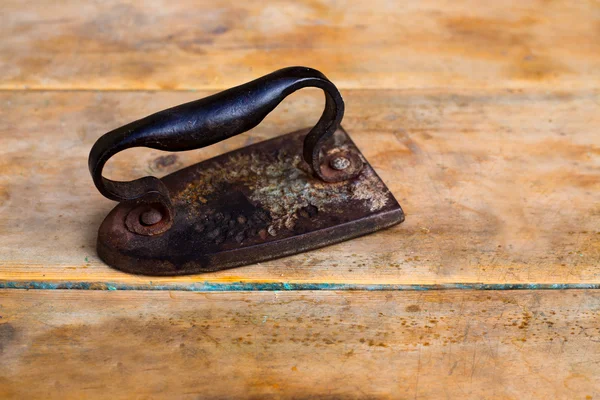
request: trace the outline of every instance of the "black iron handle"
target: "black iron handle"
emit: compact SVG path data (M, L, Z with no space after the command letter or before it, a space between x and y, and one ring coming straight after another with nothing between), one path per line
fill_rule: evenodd
M304 141L303 156L315 175L324 181L329 182L340 179L322 173L320 163L320 150L324 143L338 128L344 113L344 102L337 88L319 71L304 67L290 67L279 70L247 83L196 101L190 102L159 112L116 129L103 135L94 145L89 156L89 169L96 187L107 198L121 202L132 201L144 203L162 203L171 218L173 211L167 189L160 179L150 176L127 182L113 181L103 177L102 172L105 163L114 155L123 150L134 147L147 147L155 149L171 151L181 151L201 148L247 131L256 126L285 98L292 93L304 87L317 87L324 91L326 98L325 108L320 119L307 135Z

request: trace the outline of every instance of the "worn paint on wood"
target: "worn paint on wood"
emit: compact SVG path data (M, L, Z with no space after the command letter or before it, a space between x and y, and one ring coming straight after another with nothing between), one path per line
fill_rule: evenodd
M251 293L121 292L25 291L0 290L0 398L13 398L117 398L341 398L522 398L595 398L600 395L598 367L600 348L600 292L594 291L415 292L271 292Z
M82 3L74 0L56 2L3 0L0 21L0 53L1 89L207 89L231 87L285 66L305 64L324 71L340 88L541 88L581 89L598 86L600 58L600 3L592 0L573 1L507 0L499 2L428 0L414 2L378 0L343 2L331 0L242 1L234 2L226 0L176 1L153 0L141 2L118 0Z
M0 244L0 281L6 283L52 285L68 282L117 284L129 288L168 285L262 285L277 284L320 285L343 284L356 285L549 284L600 284L598 269L600 254L600 91L570 92L468 91L452 94L434 91L344 91L348 108L343 125L407 212L406 222L394 228L317 251L232 270L181 278L161 278L126 275L108 267L95 256L96 228L115 203L104 199L95 189L86 167L87 155L94 141L104 132L156 110L204 96L208 93L170 93L6 92L0 94L6 117L0 120L0 191L1 195ZM310 90L289 99L253 131L199 151L172 154L146 149L126 150L107 165L107 176L115 178L133 178L151 174L163 175L210 156L313 124L322 109L322 95Z
M0 280L0 289L6 289L83 290L111 290L178 291L201 292L262 291L307 291L330 290L403 291L417 291L462 290L486 290L490 291L515 290L554 290L577 289L600 289L599 283L478 283L412 284L393 284L383 283L375 284L353 283L341 283L271 282L233 281L206 281L189 283L163 282L149 282L149 284L82 281L16 281Z

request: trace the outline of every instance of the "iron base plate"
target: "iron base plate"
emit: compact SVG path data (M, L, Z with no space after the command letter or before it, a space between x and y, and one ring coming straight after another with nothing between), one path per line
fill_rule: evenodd
M340 154L351 154L363 161L362 169L357 177L337 183L326 183L311 175L309 166L302 159L303 140L308 130L295 132L237 150L191 166L161 178L169 190L175 211L172 227L161 235L147 236L131 232L126 225L128 214L136 212L137 205L122 203L112 210L100 226L97 246L98 254L107 264L126 272L149 275L181 275L220 270L295 254L333 244L379 230L404 221L404 214L400 206L344 130L339 128L325 151L325 159Z

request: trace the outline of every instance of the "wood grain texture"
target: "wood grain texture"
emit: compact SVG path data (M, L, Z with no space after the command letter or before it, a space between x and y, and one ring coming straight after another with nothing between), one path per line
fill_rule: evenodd
M484 2L479 0L369 1L304 0L231 2L227 0L175 1L159 0L143 1L112 0L81 3L75 0L53 1L3 0L0 21L0 89L209 89L230 87L285 66L307 65L321 70L341 88L512 88L535 87L579 89L599 86L600 80L600 3L596 0L569 1L523 0Z
M446 285L468 283L504 284L519 283L573 284L600 283L600 98L598 90L574 92L518 91L467 91L451 94L435 91L343 91L348 108L343 125L405 209L407 221L394 228L334 246L278 260L220 272L177 278L156 278L124 274L106 266L95 255L96 228L114 205L95 190L87 169L87 155L94 141L104 132L148 113L204 96L209 92L5 92L0 94L5 116L0 121L0 282L4 284L77 282L120 285L124 288L164 287L202 288L211 283L225 290L235 283L323 284ZM322 94L309 90L288 99L255 130L202 150L184 153L165 159L162 152L145 149L126 150L107 165L107 176L122 179L154 174L161 175L226 151L314 124L323 105Z
M600 287L600 1L510 0L495 3L476 0L372 1L301 0L232 2L227 0L58 2L3 0L0 25L0 287L111 289L160 289L164 291L122 290L0 290L0 398L502 398L600 398L600 290L414 291L423 288ZM114 204L96 192L86 167L88 151L100 134L147 114L227 88L291 64L319 68L342 89L348 107L343 125L407 212L407 222L392 229L317 251L228 271L177 278L134 277L109 268L95 256L96 229ZM314 124L324 104L320 93L309 90L289 98L255 130L206 149L173 155L151 150L128 150L111 161L105 170L111 178L130 179L150 174L161 176L209 157ZM288 291L289 289L411 289L406 291Z
M200 293L178 292L36 291L0 290L0 395L3 399L22 398L314 398L442 398L481 399L556 398L588 399L600 396L600 376L598 370L600 347L600 291L512 291L371 292Z

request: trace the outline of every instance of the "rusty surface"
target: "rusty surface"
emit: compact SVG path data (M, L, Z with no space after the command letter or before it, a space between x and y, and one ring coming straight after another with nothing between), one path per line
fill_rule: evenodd
M219 156L179 171L162 179L170 193L175 213L173 221L161 220L162 210L143 205L121 203L110 213L100 227L98 242L98 254L109 264L124 271L152 275L177 275L219 270L285 256L321 247L372 232L403 221L405 217L400 206L345 132L340 127L324 150L321 168L323 174L357 176L341 182L327 183L313 176L311 169L302 156L303 141L308 130L296 132ZM153 224L170 224L171 228L160 234L148 236L147 231Z

